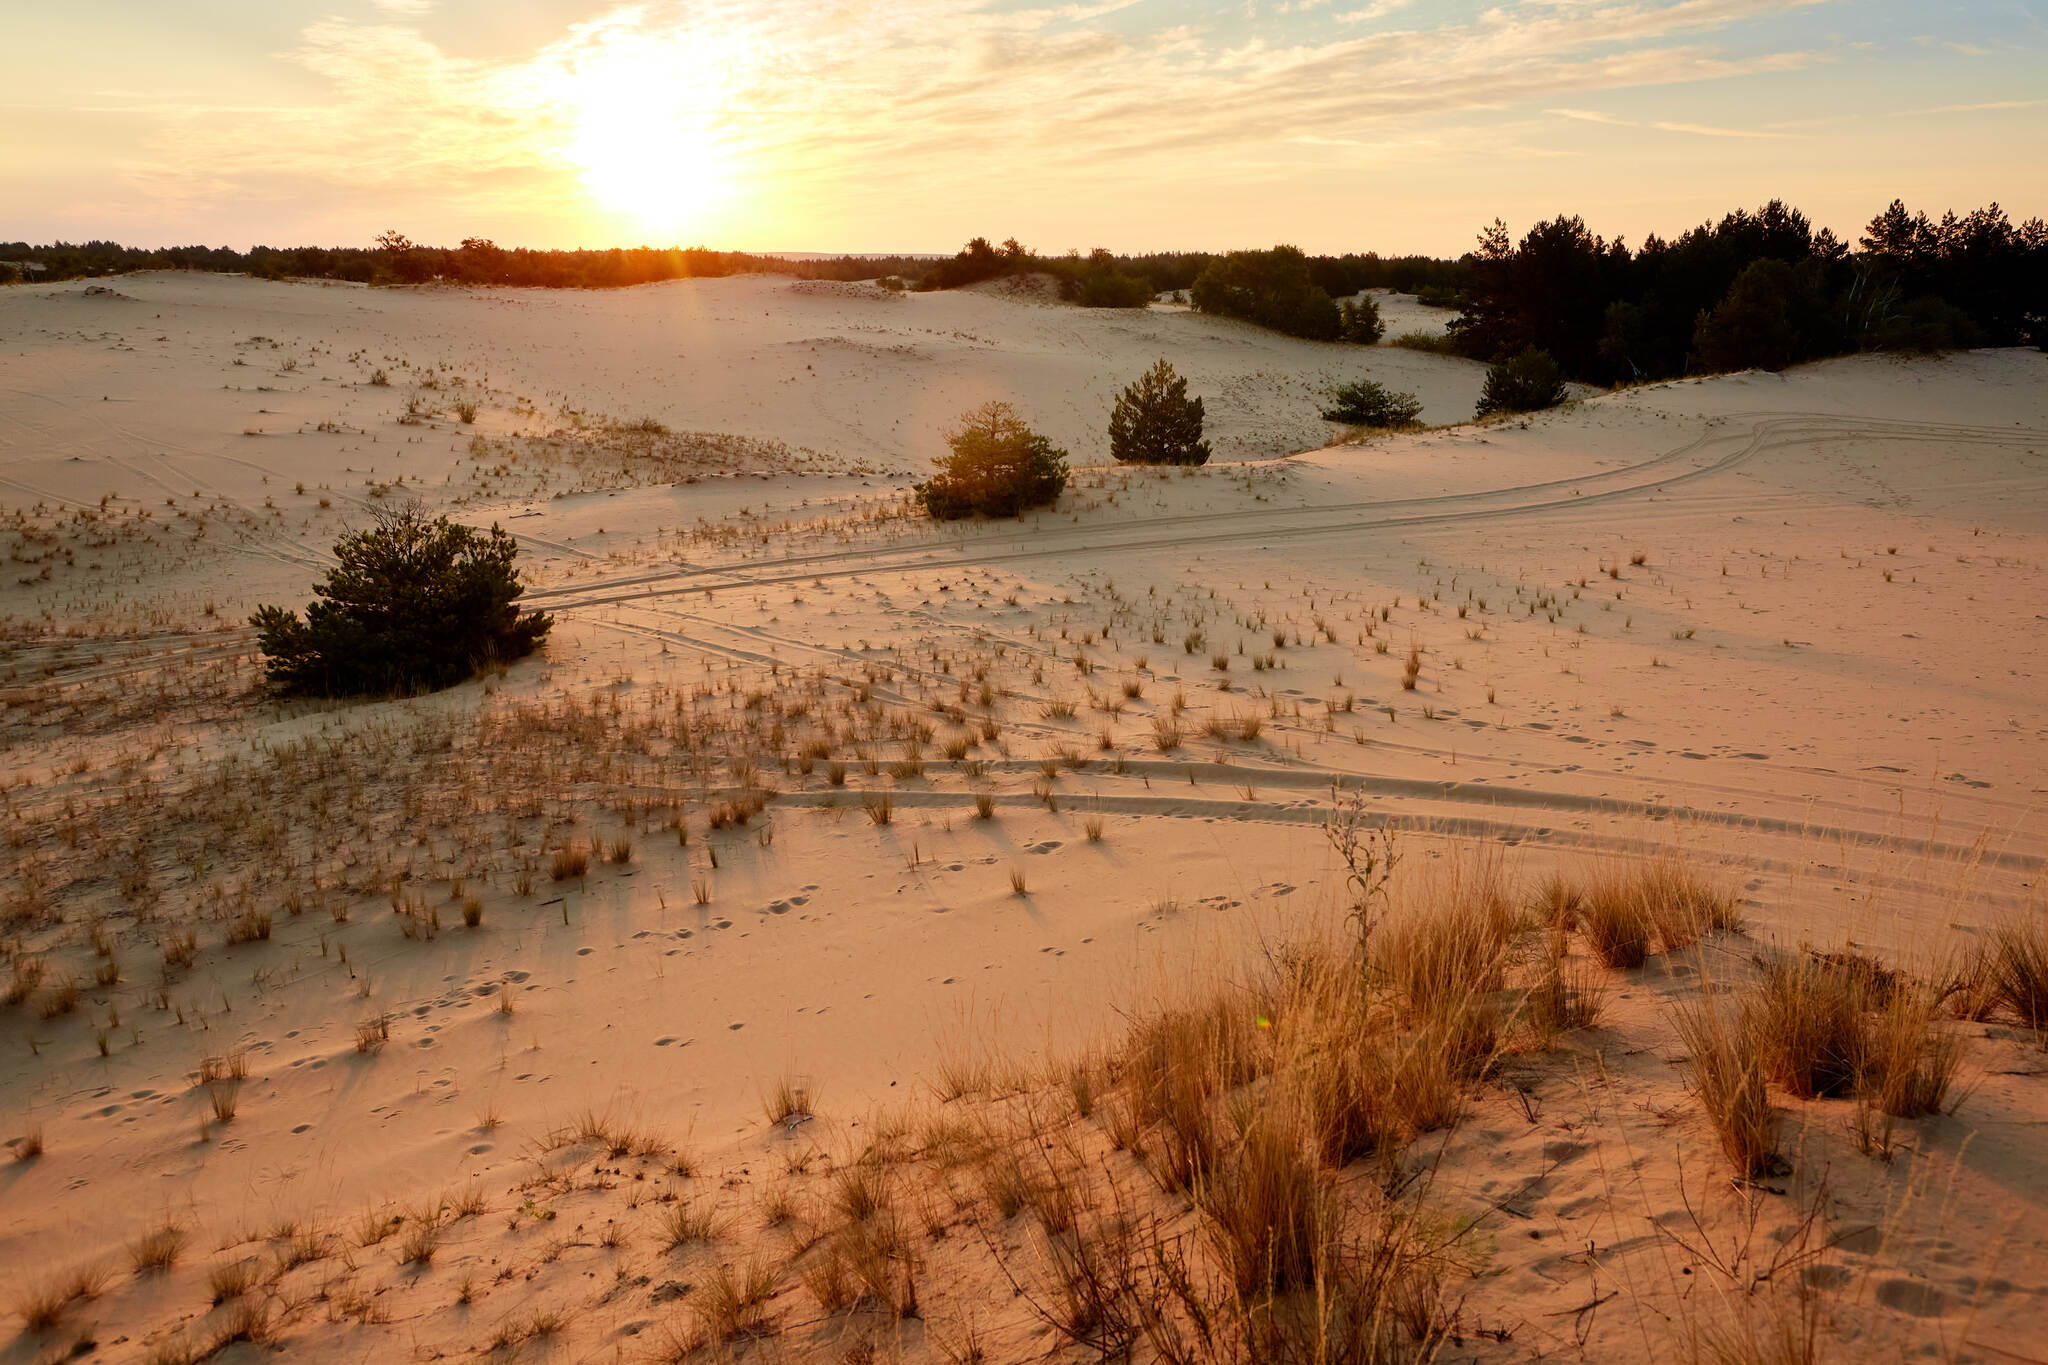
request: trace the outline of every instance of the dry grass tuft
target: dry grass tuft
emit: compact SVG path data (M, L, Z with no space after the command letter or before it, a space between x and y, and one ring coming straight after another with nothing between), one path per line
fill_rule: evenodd
M1690 945L1709 932L1738 932L1742 925L1736 894L1707 877L1679 855L1665 851L1641 862L1601 870L1575 907L1563 885L1555 882L1542 903L1545 912L1574 915L1595 953L1609 968L1630 969L1643 965L1654 941L1667 953Z
M780 1076L761 1096L764 1114L771 1125L785 1125L796 1119L812 1116L811 1101L807 1087L788 1075Z
M2048 921L2034 918L2010 921L1993 930L1990 947L1991 977L1998 999L2028 1027L2048 1031Z
M683 1200L666 1206L656 1215L657 1231L666 1249L672 1251L689 1244L714 1241L720 1232L719 1222L710 1210L698 1208L694 1201Z
M355 1051L366 1054L376 1051L388 1041L390 1032L389 1015L380 1014L357 1022L355 1029Z
M1887 1115L1898 1118L1914 1118L1943 1111L1949 1104L1963 1057L1961 1037L1941 1026L1939 993L1924 985L1901 983L1878 1008L1870 1033L1863 1082L1872 1103Z
M132 1266L137 1274L167 1271L174 1265L183 1251L187 1238L183 1229L176 1225L167 1223L147 1231L130 1244L129 1255Z
M244 1296L257 1283L258 1267L254 1260L247 1258L217 1263L209 1269L207 1279L213 1303L217 1305Z
M775 1293L776 1277L773 1266L765 1260L753 1259L738 1267L721 1265L713 1270L700 1290L699 1311L705 1333L714 1341L729 1342L771 1335L772 1328L765 1306Z
M1598 879L1586 891L1578 915L1579 923L1588 945L1606 967L1617 969L1639 968L1647 959L1652 931L1651 922L1631 893L1632 889L1626 879L1609 874Z
M439 1250L441 1234L437 1211L419 1211L407 1218L402 1230L399 1261L401 1265L429 1265Z
M1863 981L1854 973L1813 953L1802 953L1792 960L1767 964L1756 989L1744 998L1739 1031L1752 1042L1765 1075L1801 1099L1845 1095L1854 1090L1871 1049L1866 1014L1870 1002Z
M1739 1176L1749 1178L1768 1174L1778 1164L1778 1116L1770 1104L1756 1041L1745 1022L1743 1013L1731 1014L1707 999L1677 1007L1672 1020L1690 1056L1695 1086L1704 1111L1722 1149Z

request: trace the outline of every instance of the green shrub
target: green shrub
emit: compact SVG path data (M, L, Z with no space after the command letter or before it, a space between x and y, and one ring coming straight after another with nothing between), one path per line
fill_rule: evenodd
M1738 275L1721 301L1709 312L1701 315L1695 328L1692 361L1694 370L1723 373L1747 369L1778 371L1807 358L1815 349L1809 340L1822 304L1808 277L1787 262L1764 258L1751 264Z
M1210 458L1210 447L1202 438L1204 407L1201 399L1187 397L1187 383L1163 357L1141 378L1123 390L1113 410L1109 430L1112 456L1121 463L1145 464L1202 465Z
M1068 281L1074 298L1082 307L1139 309L1149 306L1154 293L1151 283L1143 277L1126 274L1117 269L1114 258L1107 250L1097 249Z
M1871 331L1872 344L1879 349L1934 355L1945 350L1965 349L1983 344L1983 334L1966 312L1939 298L1923 297L1912 301L1896 314L1874 325Z
M1339 311L1341 339L1352 344L1369 345L1377 343L1384 334L1384 325L1375 301L1368 295L1356 301L1347 301L1341 305Z
M1439 355L1458 357L1463 355L1455 335L1444 333L1431 333L1419 331L1411 331L1394 336L1386 342L1388 346Z
M1311 278L1307 258L1297 247L1279 246L1269 251L1239 251L1211 261L1196 279L1192 289L1192 302L1199 311L1243 319L1286 334L1314 340L1337 340L1341 334L1343 320L1335 303Z
M1529 412L1554 406L1563 400L1565 391L1559 366L1546 350L1533 347L1490 367L1475 415L1482 418L1497 413Z
M1052 504L1067 482L1066 453L1023 422L1008 403L992 402L963 416L961 427L947 438L952 454L933 460L938 473L912 490L921 507L935 519L948 520L977 515L996 517L1017 516L1028 508Z
M1361 380L1338 387L1333 396L1333 405L1321 413L1324 420L1356 426L1399 428L1416 425L1422 406L1420 400L1411 392L1389 390L1375 381Z
M270 683L290 694L329 696L417 693L455 685L490 664L531 654L553 624L546 613L521 613L515 603L524 591L515 568L516 541L496 525L486 533L412 508L375 510L373 526L344 535L334 549L339 562L316 587L304 619L282 607L261 606L253 616Z

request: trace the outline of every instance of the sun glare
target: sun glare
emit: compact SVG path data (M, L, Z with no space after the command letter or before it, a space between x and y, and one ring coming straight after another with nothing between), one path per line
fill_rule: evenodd
M702 52L685 54L672 43L645 42L611 50L567 76L563 100L573 112L573 135L566 150L587 189L602 207L631 216L649 232L678 233L691 228L709 207L729 192L728 169L719 147L713 116L719 91Z

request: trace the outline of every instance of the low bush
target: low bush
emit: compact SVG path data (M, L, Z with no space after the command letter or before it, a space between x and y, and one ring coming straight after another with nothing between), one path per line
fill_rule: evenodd
M1563 400L1565 391L1561 369L1548 352L1540 348L1530 348L1490 367L1475 415L1481 418L1496 414L1536 411L1554 406Z
M1029 427L1008 403L992 402L965 415L959 428L947 438L952 454L935 460L936 474L913 488L915 498L933 519L950 520L972 516L1013 517L1031 508L1054 503L1067 483L1066 453Z
M1402 391L1393 391L1372 380L1361 380L1340 387L1333 393L1332 406L1322 412L1323 420L1365 427L1397 429L1416 425L1423 405L1414 393Z
M278 606L261 606L253 616L270 683L288 694L323 696L398 695L437 690L464 681L486 666L523 657L536 649L553 624L549 614L519 611L517 600L524 591L515 568L516 541L496 525L486 532L411 508L375 510L371 527L344 535L335 547L338 563L319 584L304 617Z
M1392 347L1445 356L1462 357L1463 353L1458 344L1456 336L1446 333L1433 333L1418 331L1409 331L1387 340L1385 344Z
M1357 300L1344 302L1339 309L1339 334L1342 340L1353 344L1366 345L1377 344L1384 334L1384 324L1376 304L1370 296L1364 296Z

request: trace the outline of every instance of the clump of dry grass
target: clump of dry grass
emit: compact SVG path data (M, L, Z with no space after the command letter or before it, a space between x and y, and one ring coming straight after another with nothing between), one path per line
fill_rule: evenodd
M129 1255L132 1266L137 1274L167 1271L175 1264L182 1252L187 1239L185 1231L175 1224L167 1223L148 1230L129 1245Z
M1559 1033L1593 1027L1599 1021L1604 999L1604 987L1590 964L1572 957L1565 915L1557 915L1543 934L1543 947L1538 975L1524 997L1523 1014L1539 1041L1546 1045ZM1550 901L1547 908L1556 909L1556 902Z
M715 1240L721 1228L713 1210L701 1208L693 1201L681 1200L663 1207L656 1217L656 1229L665 1247L671 1251L690 1244Z
M1631 893L1632 889L1624 879L1610 875L1598 879L1587 889L1578 911L1578 922L1588 945L1606 967L1617 969L1633 969L1642 966L1647 959L1652 931L1650 920Z
M1844 1095L1855 1089L1871 1048L1866 1016L1870 1001L1863 983L1855 974L1816 954L1802 953L1790 960L1767 964L1756 988L1743 999L1740 1033L1752 1040L1764 1074L1795 1096L1804 1099Z
M550 874L552 881L560 882L575 878L582 878L588 873L589 855L586 848L572 846L557 850L551 859Z
M217 1263L209 1269L207 1279L213 1303L217 1305L245 1295L257 1283L258 1267L254 1260L245 1258Z
M359 1053L371 1053L382 1047L389 1039L390 1023L388 1014L381 1014L359 1021L355 1027L355 1050Z
M1644 964L1654 941L1667 953L1694 944L1705 932L1739 932L1741 923L1736 896L1675 853L1665 852L1628 866L1604 868L1579 897L1558 880L1547 890L1542 905L1545 913L1576 920L1592 950L1611 968L1632 969Z
M20 1294L14 1301L14 1310L27 1332L45 1332L56 1326L72 1303L97 1297L108 1277L107 1268L97 1263L88 1263L53 1278Z
M271 1303L265 1298L245 1296L231 1305L220 1321L211 1353L216 1353L229 1345L239 1342L262 1345L272 1340L276 1331Z
M1667 849L1637 867L1630 878L1635 895L1665 951L1674 951L1695 942L1708 932L1738 932L1742 926L1736 894L1700 870L1695 863Z
M1879 1006L1869 1034L1865 1063L1864 1085L1872 1103L1892 1118L1913 1118L1943 1111L1949 1104L1963 1058L1962 1039L1941 1027L1938 992L1920 983L1900 983Z
M770 1335L771 1327L766 1305L775 1293L776 1275L773 1266L764 1259L752 1259L739 1266L715 1266L700 1290L699 1313L705 1334L714 1341L729 1342Z
M1298 1111L1268 1107L1255 1116L1226 1164L1198 1179L1194 1193L1196 1206L1206 1215L1206 1227L1240 1296L1252 1298L1309 1286L1326 1275L1340 1230L1341 1209Z
M1681 1040L1689 1052L1695 1087L1705 1114L1726 1156L1740 1177L1756 1177L1767 1173L1778 1163L1778 1116L1770 1103L1757 1041L1742 1012L1730 1012L1705 999L1677 1007L1672 1018Z
M785 1075L778 1078L761 1096L764 1114L771 1125L785 1125L794 1119L812 1116L811 1102L807 1087L791 1076Z
M268 940L272 932L272 917L269 912L251 909L242 913L229 923L224 936L225 943L229 946Z
M2011 1010L2025 1026L2048 1031L2048 921L2036 918L2010 920L1994 929L1990 941L1990 975L1999 1001Z
M438 1210L422 1210L414 1213L405 1220L400 1241L400 1265L425 1265L430 1263L439 1250L441 1235Z

